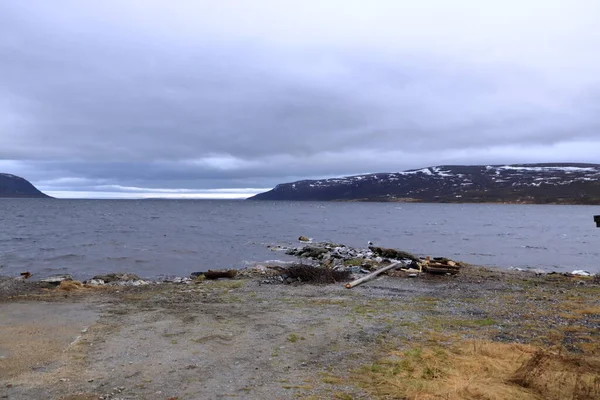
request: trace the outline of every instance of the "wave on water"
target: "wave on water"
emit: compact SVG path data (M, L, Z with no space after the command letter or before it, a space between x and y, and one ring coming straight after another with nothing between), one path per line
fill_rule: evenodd
M242 262L242 267L245 268L250 268L261 265L266 265L271 266L280 265L278 266L285 265L289 265L293 264L298 261L291 260L287 260L271 259L272 260L258 261L252 261L246 260Z
M589 220L590 209L560 205L560 214L545 206L466 205L459 207L440 205L406 204L267 202L213 201L165 202L138 203L126 201L104 201L66 200L52 203L49 211L47 201L27 202L9 200L1 202L2 227L0 237L0 262L3 274L14 276L27 270L36 275L46 267L87 278L101 272L115 272L122 271L151 276L166 272L184 275L202 266L239 268L254 265L283 265L291 263L295 258L284 254L286 248L310 245L298 241L299 235L355 247L366 246L367 240L375 242L377 246L395 248L423 255L451 256L474 265L492 265L500 267L544 267L557 264L565 272L576 268L598 271L600 229L581 223L583 217Z
M131 258L126 256L123 256L119 257L105 257L104 260L111 261L126 261L130 259Z
M63 261L80 259L84 259L85 257L84 255L78 254L74 254L69 254L61 255L49 258L45 260L48 261Z
M172 251L173 253L184 254L198 254L198 251L189 249L173 249Z

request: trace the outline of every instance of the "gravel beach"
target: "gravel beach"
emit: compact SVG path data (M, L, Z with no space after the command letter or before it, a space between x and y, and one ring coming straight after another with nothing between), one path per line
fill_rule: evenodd
M253 399L410 398L382 395L356 377L365 374L365 366L372 365L393 350L432 346L448 346L472 339L506 343L525 344L547 349L560 348L567 352L596 356L600 353L600 287L592 277L567 277L558 274L538 276L534 274L467 266L457 275L383 276L352 289L346 289L342 283L323 285L295 284L265 284L262 276L186 284L168 284L136 286L73 287L66 290L41 288L39 283L5 278L0 279L0 397L10 399Z

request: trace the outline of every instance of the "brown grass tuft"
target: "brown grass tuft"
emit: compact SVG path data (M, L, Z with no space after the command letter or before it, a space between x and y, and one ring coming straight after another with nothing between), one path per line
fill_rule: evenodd
M300 264L296 264L288 267L285 272L288 276L294 279L298 279L303 283L326 284L335 283L349 280L351 273L345 270L340 271L322 267L316 267Z
M584 358L580 356L556 354L544 351L538 351L516 371L511 380L524 387L531 388L544 395L545 399L551 400L574 399L572 400L600 399L600 359Z
M83 284L79 281L71 280L64 280L63 282L62 280L56 290L61 291L74 291L84 289L84 288Z
M447 348L438 347L416 348L405 351L394 351L386 358L363 368L353 378L365 389L377 398L392 399L400 398L425 400L434 399L457 400L463 399L494 400L513 399L517 400L566 399L600 399L600 360L582 356L557 356L541 353L535 347L526 345L476 341L469 341Z
M58 291L70 292L88 290L109 290L114 287L102 285L101 286L97 285L93 285L83 284L82 282L74 280L64 280L58 285L55 290Z

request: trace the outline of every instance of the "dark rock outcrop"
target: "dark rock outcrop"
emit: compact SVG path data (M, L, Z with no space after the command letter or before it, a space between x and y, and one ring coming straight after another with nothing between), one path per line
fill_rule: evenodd
M26 179L10 174L0 173L0 198L4 197L13 198L51 198L40 191L28 181Z
M407 252L399 250L394 249L371 246L368 248L376 255L384 258L397 259L407 259L413 261L419 261L419 258Z
M137 281L142 279L138 276L130 273L117 272L119 273L112 273L101 275L97 275L92 278L94 280L99 280L105 283L110 283L122 281Z
M252 200L336 201L373 201L459 203L489 203L493 202L533 204L600 204L600 164L558 164L485 165L475 166L439 166L394 173L381 173L320 180L306 180L278 185L273 190L253 196Z

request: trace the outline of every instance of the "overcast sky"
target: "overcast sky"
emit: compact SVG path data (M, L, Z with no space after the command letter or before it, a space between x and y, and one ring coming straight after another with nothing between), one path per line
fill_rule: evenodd
M286 181L374 172L389 172L441 164L478 164L557 161L600 162L600 0L417 0L167 0L0 0L0 171L24 176L46 192L61 197L245 196Z

